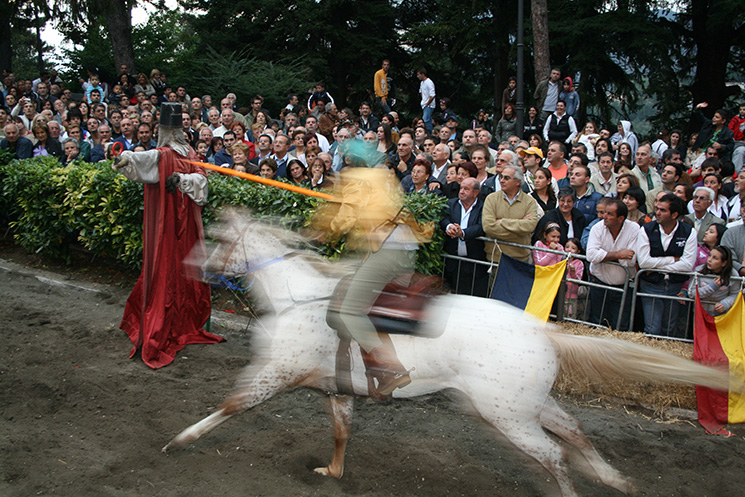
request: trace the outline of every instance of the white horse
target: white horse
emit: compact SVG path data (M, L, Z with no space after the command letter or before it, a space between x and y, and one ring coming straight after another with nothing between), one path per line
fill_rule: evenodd
M551 331L551 326L525 317L522 311L495 300L447 294L432 300L424 328L437 339L396 335L391 337L401 362L411 370L411 384L393 392L394 398L410 398L449 388L461 391L470 399L477 414L500 431L521 450L538 460L554 477L563 496L576 496L560 445L547 436L547 430L580 451L603 483L626 493L633 493L634 485L603 460L581 430L579 422L563 411L550 395L561 361L575 361L594 377L611 373L632 379L671 381L727 389L730 383L727 374L657 350L620 341L567 335ZM343 475L345 450L350 433L354 397L336 394L335 358L340 338L324 321L329 301L318 297L330 296L340 277L332 273L335 266L308 252L299 252L285 243L293 234L235 217L221 230L222 243L212 257L212 266L226 270L248 259L252 275L259 277L276 314L261 319L253 338L256 357L242 373L232 394L215 412L177 435L163 450L192 443L234 415L258 405L280 392L304 386L329 393L335 434L335 448L330 465L315 469L317 473L339 478ZM362 397L368 395L367 382L359 348L353 344L352 356L354 392Z

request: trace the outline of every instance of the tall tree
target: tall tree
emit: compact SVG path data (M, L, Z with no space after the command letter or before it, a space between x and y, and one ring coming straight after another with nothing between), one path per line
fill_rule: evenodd
M548 7L547 0L531 0L531 10L534 66L535 85L538 85L549 73L551 68L550 57L549 30L548 17Z
M57 27L74 42L79 43L84 41L91 29L95 29L95 25L103 18L108 32L113 53L114 65L113 69L117 74L122 64L126 64L130 73L136 72L134 52L132 38L131 11L137 0L57 0L55 7L58 16Z

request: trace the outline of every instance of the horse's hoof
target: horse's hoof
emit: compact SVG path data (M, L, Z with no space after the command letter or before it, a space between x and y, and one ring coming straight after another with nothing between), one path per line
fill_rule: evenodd
M320 467L314 469L314 472L321 475L326 476L327 476L339 479L342 477L342 473L336 474L328 467Z

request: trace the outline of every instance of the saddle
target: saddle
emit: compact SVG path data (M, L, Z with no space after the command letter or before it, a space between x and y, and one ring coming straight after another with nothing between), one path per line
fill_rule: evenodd
M422 321L424 316L424 309L430 299L444 293L442 279L436 276L429 276L416 273L407 275L401 275L387 285L376 300L368 314L377 331L386 334L402 334L418 336L430 336L420 332L419 325ZM338 317L339 310L350 283L353 275L349 275L342 279L337 285L331 298L326 318L327 324L338 332L341 338L345 335L349 336Z
M397 334L434 338L432 334L424 334L420 326L424 318L424 310L430 299L444 293L441 277L414 274L398 276L385 287L369 311L368 316L378 332L382 341L392 347L389 334ZM354 395L351 373L352 368L351 357L351 336L339 317L339 311L353 275L349 275L339 282L332 296L326 316L327 324L337 332L340 342L336 357L336 380L338 393ZM369 395L377 400L390 400L391 394L384 395L377 391L371 373L367 371Z

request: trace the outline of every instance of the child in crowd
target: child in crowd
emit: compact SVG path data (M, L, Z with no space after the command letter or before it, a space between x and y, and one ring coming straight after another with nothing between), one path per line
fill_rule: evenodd
M579 308L584 308L584 302L579 302L580 292L581 288L586 290L587 287L582 287L577 283L571 282L567 282L565 312L565 317L576 318L582 315ZM584 274L584 262L580 259L574 258L569 254L567 264L568 278L572 279L581 280ZM581 254L581 243L579 239L575 238L571 238L566 241L565 251L570 254Z
M200 139L195 144L197 156L199 161L204 162L208 162L207 155L209 147L205 141Z
M703 275L698 278L698 291L704 310L711 315L716 316L723 314L731 308L740 290L740 282L734 279L737 275L736 271L733 269L732 254L729 248L722 246L712 248L706 263L697 267L695 271Z
M539 241L535 244L536 249L533 252L533 256L534 264L538 266L549 266L557 263L564 259L562 255L544 251L538 249L542 248L560 251L564 251L564 248L559 241L561 233L558 223L548 223L544 228Z

